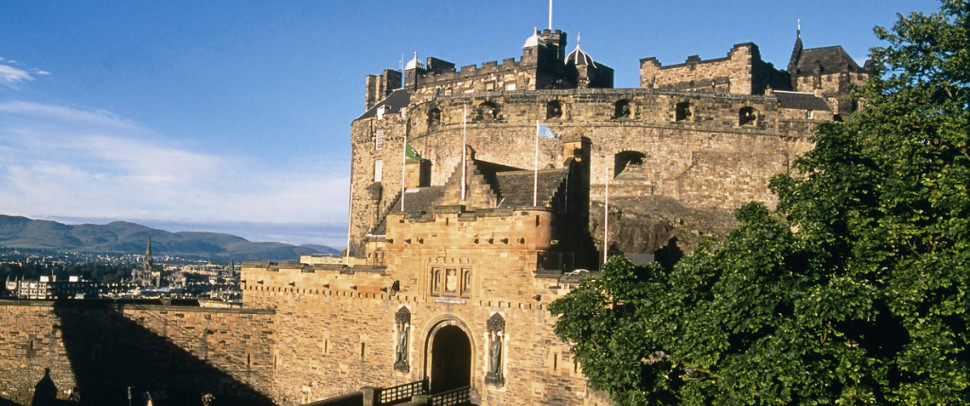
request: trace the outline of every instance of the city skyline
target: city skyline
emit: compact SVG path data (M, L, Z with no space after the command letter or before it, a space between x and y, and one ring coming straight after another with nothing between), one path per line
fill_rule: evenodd
M434 56L464 66L518 56L533 27L547 28L547 0L525 2L406 2L328 3L320 2L242 3L33 2L6 6L0 17L0 34L9 41L0 50L0 213L76 223L124 220L172 231L228 231L251 240L344 246L346 235L351 121L364 111L364 75L401 67L416 51L419 58ZM891 26L897 13L934 10L936 1L895 1L874 3L763 1L661 4L612 1L601 4L592 16L581 1L556 1L553 12L553 28L568 32L568 51L581 39L584 51L616 70L616 88L638 87L638 60L656 56L663 65L682 63L690 54L706 59L724 57L735 43L755 42L764 59L783 69L788 61L799 19L806 49L839 44L861 64L871 47L880 45L872 33L873 25Z

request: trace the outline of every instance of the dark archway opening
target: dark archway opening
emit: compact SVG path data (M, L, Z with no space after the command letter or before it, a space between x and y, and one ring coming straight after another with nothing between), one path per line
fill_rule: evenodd
M471 379L471 345L469 339L462 329L456 326L450 325L438 329L433 338L431 352L431 376L430 389L431 393L437 393L470 385Z

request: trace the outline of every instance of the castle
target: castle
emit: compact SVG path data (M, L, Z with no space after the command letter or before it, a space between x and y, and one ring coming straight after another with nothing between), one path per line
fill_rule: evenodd
M858 66L840 46L803 50L799 33L787 70L779 70L762 60L756 44L736 44L723 59L705 60L690 56L684 64L662 66L654 57L640 60L640 89L613 89L613 70L577 46L567 53L566 33L543 29L526 38L520 58L461 67L434 57L410 60L404 69L366 77L365 112L352 123L351 217L348 258L336 264L245 264L242 278L246 305L277 310L277 331L300 331L280 335L279 356L286 360L276 375L286 396L310 400L359 390L363 386L388 386L429 379L432 393L468 388L468 399L482 405L593 404L603 400L586 388L581 366L571 360L568 345L555 338L547 305L568 291L585 270L597 268L604 250L634 254L654 252L670 241L630 241L605 247L600 215L606 195L622 207L674 205L689 210L728 213L747 200L774 201L766 185L771 175L790 171L792 160L812 147L812 129L817 122L842 118L857 108L850 96L850 86L867 80L871 69ZM555 138L539 137L539 125L551 130Z
M724 58L705 60L690 56L683 64L663 66L654 57L640 60L640 88L613 89L613 70L577 45L567 53L567 33L547 28L526 37L519 58L462 67L438 58L412 59L402 71L389 70L366 77L365 112L352 122L351 216L347 257L328 261L311 257L288 263L250 262L242 265L243 308L181 308L172 303L146 305L118 304L89 309L3 302L19 328L30 330L0 344L0 363L31 372L35 383L43 363L77 369L78 358L92 371L100 369L99 348L117 337L102 333L95 338L70 335L61 317L81 318L105 331L117 325L163 337L158 354L184 351L205 364L193 366L199 377L218 369L219 379L197 381L248 390L254 403L305 404L348 394L377 405L411 397L437 404L524 405L606 405L608 400L588 388L580 365L571 359L569 345L556 338L547 306L602 262L603 253L649 256L667 247L689 250L691 235L717 232L715 224L746 200L774 201L766 183L773 174L792 171L792 160L813 147L812 130L818 122L842 118L856 109L849 88L868 79L871 67L857 65L840 46L804 50L798 34L790 61L784 71L763 60L755 43L736 44ZM81 384L81 389L119 383L138 373L132 370ZM80 377L53 368L54 382L82 382ZM28 351L32 361L15 366L18 351ZM22 387L24 382L2 377L3 388ZM642 210L656 215L644 226ZM646 229L649 234L624 235L626 231Z

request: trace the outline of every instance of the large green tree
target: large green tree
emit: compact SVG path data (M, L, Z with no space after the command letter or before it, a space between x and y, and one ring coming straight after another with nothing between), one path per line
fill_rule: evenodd
M618 404L965 404L970 401L970 185L970 8L965 0L945 0L938 13L901 16L891 30L876 27L875 33L888 45L871 50L877 74L860 92L865 108L844 122L819 125L815 149L797 160L798 176L778 175L770 184L780 200L774 214L759 202L746 205L735 213L739 224L723 241L703 244L669 270L656 265L639 268L621 258L611 258L598 277L585 278L575 290L549 307L559 317L555 333L574 344L573 351L594 389L608 391Z

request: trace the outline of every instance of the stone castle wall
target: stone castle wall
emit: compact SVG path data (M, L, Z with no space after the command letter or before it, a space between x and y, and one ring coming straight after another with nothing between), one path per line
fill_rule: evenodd
M427 284L403 274L388 274L378 270L371 272L318 268L310 272L300 264L261 267L250 264L243 267L247 306L276 308L276 328L288 332L279 336L278 359L282 360L276 371L280 398L305 402L353 392L365 386L383 387L415 381L431 375L430 343L436 330L445 325L459 327L471 341L472 388L483 405L582 405L590 396L580 367L571 360L568 346L552 334L554 321L545 307L565 290L555 279L533 278L527 259L517 254L487 255L475 250L450 251L437 258L439 249L431 247L432 253L408 251L408 255L390 255L398 269L429 269L433 266L469 267L474 271L506 269L506 273L482 272L483 277L474 281L479 290L468 297L437 297L429 295ZM504 341L503 384L484 384L488 361L488 319L498 313L505 320ZM395 314L405 307L410 312L408 361L405 370L395 370L397 332ZM401 290L393 293L389 288L399 279Z
M742 44L734 46L725 58L709 60L702 60L696 56L691 56L682 64L667 66L662 66L656 58L645 58L640 61L640 76L641 88L650 89L661 89L726 93L749 95L753 94L752 67L755 59L759 59L757 47L753 44Z
M852 104L850 98L846 97L849 89L853 87L861 87L869 78L869 72L861 72L838 71L830 73L826 73L816 76L809 73L796 78L795 82L798 89L808 92L814 92L823 96L829 104L833 106L833 110L835 114L847 115L858 109L857 105Z
M789 75L776 69L773 65L762 60L757 45L749 43L735 45L724 58L702 60L696 55L688 57L684 63L664 66L654 57L641 59L640 64L640 87L646 89L661 89L682 91L755 95L764 95L767 89L784 90L790 89L791 85Z
M272 350L275 339L272 312L264 310L223 309L155 304L112 304L99 301L39 301L1 300L0 305L0 374L0 397L21 404L30 404L34 387L48 367L62 399L74 385L84 388L82 400L91 404L116 405L127 404L127 385L137 392L165 390L169 399L198 405L200 393L206 390L225 400L234 399L252 404L269 404L268 394L274 380Z
M431 185L442 185L460 163L464 112L467 105L464 137L480 159L518 168L531 168L534 164L536 120L551 128L560 137L579 134L589 137L592 143L591 175L593 191L602 190L607 180L606 169L610 170L611 191L619 196L663 196L675 198L687 206L730 210L749 200L774 201L766 185L772 175L789 171L792 159L811 148L811 130L818 119L807 117L805 110L782 109L774 97L694 93L637 89L585 89L486 93L413 101L404 114L394 114L356 120L352 126L352 185L353 189L351 237L356 244L397 203L400 190L403 140L406 133L412 147L431 162ZM541 138L539 149L539 168L558 167L563 162L562 149L558 141ZM628 175L622 179L616 177L618 153L635 152L645 157L634 180ZM758 119L749 124L740 124L739 113L742 108L751 108ZM676 115L677 103L689 104L689 119L678 121ZM561 116L547 119L549 103L559 103L562 108ZM383 149L375 149L374 138L379 128L384 130ZM616 117L617 103L628 103L628 116ZM374 182L375 163L382 160L380 184ZM495 115L479 115L482 105L497 110ZM594 193L591 200L602 200L602 193ZM367 191L381 189L380 197Z

